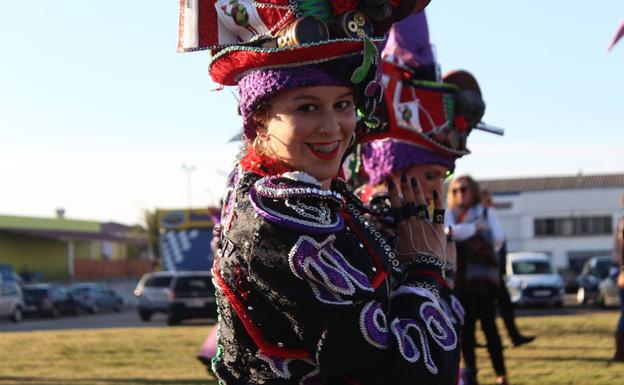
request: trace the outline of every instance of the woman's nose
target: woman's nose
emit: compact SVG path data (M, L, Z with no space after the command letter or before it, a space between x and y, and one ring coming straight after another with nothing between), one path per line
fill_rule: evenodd
M324 113L320 122L319 123L319 131L326 134L333 134L340 131L340 122L337 115L334 110L329 110Z

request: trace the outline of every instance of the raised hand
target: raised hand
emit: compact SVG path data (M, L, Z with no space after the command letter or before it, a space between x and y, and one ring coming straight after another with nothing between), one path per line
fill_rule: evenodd
M405 262L422 255L435 256L444 263L446 259L447 244L443 226L444 212L440 195L434 191L434 205L433 218L430 218L427 204L419 184L416 178L408 179L406 175L402 173L400 187L396 186L392 180L388 180L388 190L391 206L391 211L396 223L399 240L397 246L397 255Z

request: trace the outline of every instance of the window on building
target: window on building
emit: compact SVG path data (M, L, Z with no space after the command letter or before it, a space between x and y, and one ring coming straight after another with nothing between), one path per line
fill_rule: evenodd
M513 205L513 203L508 201L503 201L499 202L497 201L495 202L494 203L494 207L498 210L505 210L512 209Z
M583 217L569 217L547 218L538 218L534 219L534 235L537 237L557 237L580 236L585 236L608 235L612 234L612 220L611 216L587 216Z

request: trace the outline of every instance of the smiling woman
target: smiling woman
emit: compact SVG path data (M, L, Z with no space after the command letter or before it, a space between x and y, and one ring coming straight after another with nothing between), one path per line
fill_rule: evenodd
M215 81L238 86L245 141L223 215L213 270L220 321L216 352L211 368L223 384L452 384L456 381L459 345L457 327L461 322L462 310L457 298L444 295L445 238L441 224L417 216L426 200L417 179L402 178L388 187L399 238L386 239L369 221L368 210L338 176L346 152L370 131L383 129L380 120L374 115L381 91L377 44L392 15L419 8L428 1L409 1L393 6L383 1L339 2L281 1L260 3L241 0L217 2L220 21L226 21L246 44L215 51L209 70ZM441 197L435 200L436 209L441 210ZM311 36L308 27L316 25Z

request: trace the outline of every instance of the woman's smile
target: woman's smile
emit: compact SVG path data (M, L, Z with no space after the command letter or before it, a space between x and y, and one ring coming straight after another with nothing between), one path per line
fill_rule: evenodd
M306 144L314 155L321 159L328 160L334 159L338 154L340 146L341 140L335 140L337 141L328 142L306 143Z

